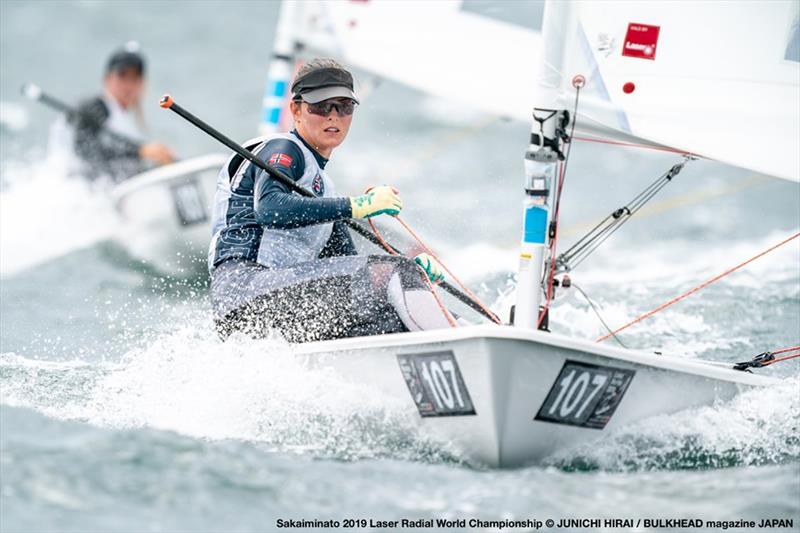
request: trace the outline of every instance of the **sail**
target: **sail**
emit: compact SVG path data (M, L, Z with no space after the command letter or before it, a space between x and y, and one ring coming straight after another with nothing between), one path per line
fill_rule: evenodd
M297 38L302 45L314 53L332 56L355 68L398 82L426 93L462 103L478 111L529 121L535 100L535 63L541 43L540 32L462 10L460 0L414 1L351 1L338 2L302 2Z
M798 1L742 2L697 1L691 2L583 2L559 1L546 4L544 23L544 70L539 83L539 107L557 106L572 110L575 96L572 79L580 74L587 81L580 94L577 128L612 138L658 144L785 179L800 181L800 42L798 26Z

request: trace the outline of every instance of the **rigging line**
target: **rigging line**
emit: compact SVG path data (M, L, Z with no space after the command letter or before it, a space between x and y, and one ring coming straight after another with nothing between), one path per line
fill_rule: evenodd
M690 156L684 156L684 161L675 164L624 206L616 210L566 251L559 255L557 262L563 271L569 271L575 268L624 224L671 181L684 167L687 162L691 160Z
M552 297L557 258L556 253L558 234L558 224L559 220L561 195L563 190L563 186L572 146L572 137L574 133L577 120L577 113L581 89L582 85L574 85L576 91L570 132L568 137L567 148L563 163L560 167L560 173L558 183L558 188L555 206L554 218L552 222L553 232L550 245L550 264L546 273L549 277L546 296L545 304L538 319L536 329L540 328L548 311Z
M587 258L608 239L626 223L632 216L634 212L629 212L626 216L618 219L604 228L594 236L592 240L588 242L582 247L571 255L559 261L560 266L565 270L572 271Z
M771 353L774 354L779 354L792 351L799 350L800 350L800 345L796 346L795 346L778 350L772 350Z
M672 171L676 167L673 165L670 170L665 172L638 194L624 206L616 210L609 215L589 233L582 238L566 251L562 255L569 258L570 253L584 241L592 237L592 232L611 218L615 219L608 224L612 225L623 217L623 215L631 215L633 211L637 211L669 182L674 175L674 173L671 177ZM632 204L636 204L633 210L631 208ZM646 199L642 200L646 195Z
M800 357L800 352L797 353L779 358L776 358L770 361L764 363L762 366L768 366L775 363L792 359L799 357Z
M638 219L645 217L657 215L679 208L703 202L710 199L739 192L753 186L769 183L769 179L762 175L754 174L723 187L715 187L668 198L641 209L638 214ZM592 225L599 226L612 215L608 215L601 222L585 221L576 223L562 229L562 235L569 236L579 233L583 234L593 231Z
M461 288L464 292L491 320L497 324L502 324L502 321L482 303L478 297L468 289L466 285L450 270L407 223L398 216L393 217L398 221L417 242L425 252L432 256ZM451 321L451 315L438 295L428 279L428 284L443 311L453 327L457 327L455 320ZM384 246L391 255L399 255L389 248L387 243L380 234L372 219L368 219L369 224L378 239Z
M781 246L799 237L800 237L800 232L798 232L775 245L765 250L745 261L704 282L699 285L646 313L629 322L623 326L613 331L613 333L598 338L595 342L601 342L607 339L613 334L615 334L649 317L699 291L709 285L769 253Z
M616 141L595 137L574 137L575 140L587 142L591 142L614 145L633 148L648 149L650 150L661 151L686 155L690 155L698 157L696 154L682 150L661 146L641 144L620 141Z
M624 348L628 348L621 340L618 336L613 333L611 329L605 321L596 306L586 293L578 286L574 282L570 285L577 289L581 295L585 298L588 303L601 323L605 328L618 343Z
M578 253L582 248L591 243L592 240L596 238L593 234L597 231L599 235L606 231L608 227L613 225L626 215L625 210L629 216L632 210L626 205L614 211L606 217L590 231L564 252L560 254L564 261L568 261L571 256ZM656 194L669 180L664 180L669 173L669 171L663 174L641 192L632 200L627 203L630 204L638 200L645 192L649 191L661 183L663 183L659 189L655 190ZM605 228L600 228L605 224L607 224ZM647 199L652 198L652 195Z
M428 287L444 316L452 328L459 327L455 319L446 307L441 297L434 288L433 283L428 278L427 274L420 272L421 275ZM390 255L396 256L400 256L401 254L393 249L380 235L371 219L368 219L369 224L379 241Z
M475 303L497 324L502 324L501 320L482 303L479 299L439 258L422 240L414 230L402 219L398 216L396 218L398 221L417 242L417 243L421 245L425 251L436 259L450 276L473 301Z
M584 246L582 250L575 251L574 256L580 256L580 259L566 259L571 263L570 269L574 269L601 245L633 217L644 204L658 192L667 182L663 182L665 183L640 204L632 209L626 207L624 215L616 219L594 237L593 238L594 243L592 247L592 240ZM585 247L590 246L588 250Z

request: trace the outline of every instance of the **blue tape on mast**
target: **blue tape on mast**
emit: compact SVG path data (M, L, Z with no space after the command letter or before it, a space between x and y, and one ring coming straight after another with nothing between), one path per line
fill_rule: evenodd
M272 82L272 95L278 97L282 97L286 94L287 82L284 80L276 80Z
M540 244L544 244L547 231L547 225L548 209L542 206L532 206L525 209L524 226L524 242Z

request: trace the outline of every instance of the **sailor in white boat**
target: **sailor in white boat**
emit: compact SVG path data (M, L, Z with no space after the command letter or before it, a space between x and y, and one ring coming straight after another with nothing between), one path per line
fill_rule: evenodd
M397 190L389 186L375 187L355 197L337 197L333 181L324 170L330 156L347 136L358 101L354 92L352 74L332 59L314 59L300 69L291 88L293 95L290 108L295 127L290 133L268 135L244 143L256 156L314 194L314 198L298 196L264 171L235 153L221 170L218 181L209 258L212 303L218 332L224 339L236 330L259 338L275 328L291 343L445 327L449 324L423 276L434 282L443 279L441 266L427 254L418 255L414 260L399 256L359 256L343 220L397 214L404 208Z
M139 49L138 43L130 42L109 56L103 81L103 94L81 102L72 112L56 121L51 130L49 148L53 152L61 152L56 157L70 157L70 172L82 175L93 181L101 177L109 178L114 182L119 182L145 170L153 164L161 165L173 162L175 157L169 147L159 142L145 142L144 122L140 104L145 89L145 60Z

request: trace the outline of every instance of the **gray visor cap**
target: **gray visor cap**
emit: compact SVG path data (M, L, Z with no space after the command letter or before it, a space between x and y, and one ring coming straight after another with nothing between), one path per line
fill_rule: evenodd
M325 87L308 91L300 95L303 101L313 104L318 103L331 98L347 98L351 99L357 103L359 103L353 91L347 87L343 86L332 86L330 87Z

